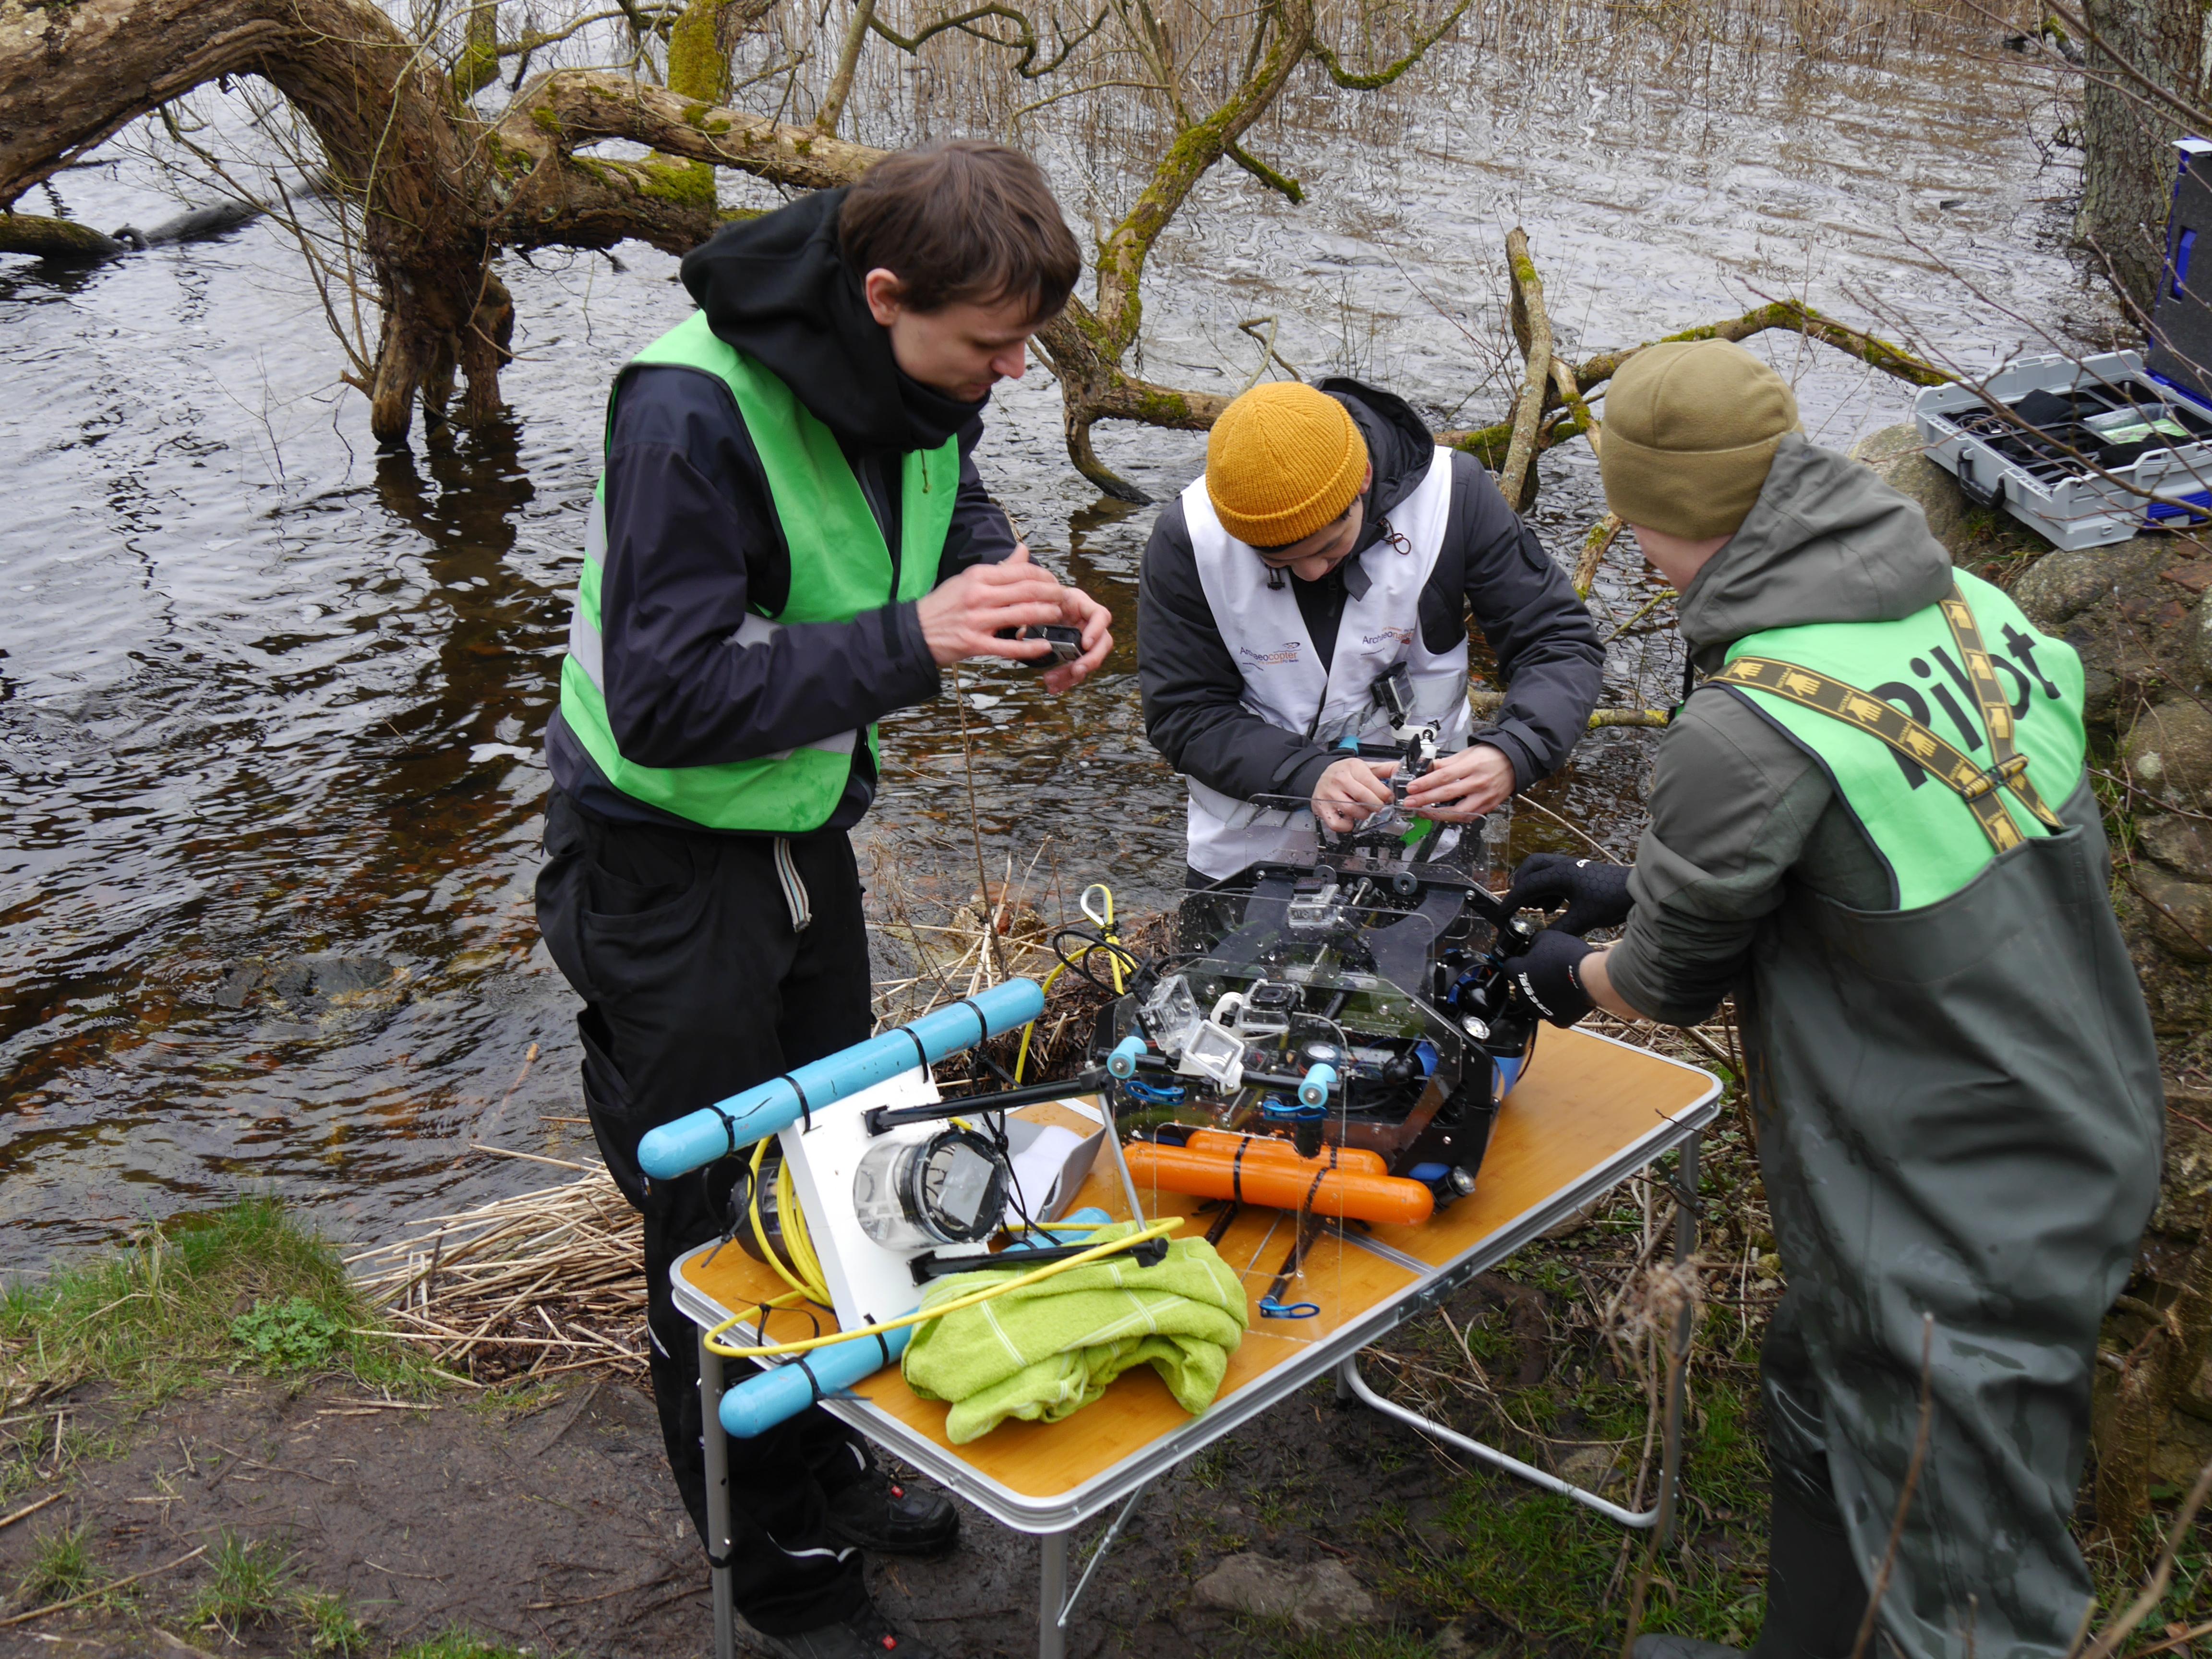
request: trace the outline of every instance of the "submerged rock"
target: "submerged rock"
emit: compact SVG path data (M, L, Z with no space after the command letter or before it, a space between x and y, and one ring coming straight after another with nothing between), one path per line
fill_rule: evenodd
M399 1000L404 993L406 971L379 956L317 953L270 963L258 957L235 963L217 987L212 998L218 1007L243 1009L258 994L276 1011L293 1019L313 1020L348 1009L387 1006Z

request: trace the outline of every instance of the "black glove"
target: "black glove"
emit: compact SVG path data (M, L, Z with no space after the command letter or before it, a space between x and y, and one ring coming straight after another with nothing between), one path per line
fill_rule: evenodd
M1565 901L1566 910L1552 926L1558 930L1579 937L1596 929L1620 927L1626 922L1633 905L1627 888L1631 866L1550 854L1534 854L1518 866L1504 902L1510 908L1535 908L1547 910Z
M1540 932L1526 953L1507 959L1502 965L1521 996L1555 1026L1570 1027L1591 1012L1595 1005L1580 983L1578 964L1595 949L1577 936L1557 927Z

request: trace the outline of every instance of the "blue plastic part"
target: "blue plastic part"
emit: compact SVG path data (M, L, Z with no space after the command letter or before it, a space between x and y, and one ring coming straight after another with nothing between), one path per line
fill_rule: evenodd
M1133 1079L1125 1085L1125 1092L1132 1098L1145 1104L1174 1106L1182 1104L1186 1100L1187 1090L1182 1085L1157 1086Z
M979 1042L1025 1024L1042 1012L1044 997L1036 981L1018 977L933 1011L912 1022L746 1090L647 1133L640 1143L638 1164L652 1179L672 1179L791 1126L805 1115L927 1062L935 1063Z
M1304 1319L1316 1316L1320 1311L1318 1304L1311 1302L1281 1304L1271 1295L1262 1297L1257 1306L1263 1318L1273 1319Z
M1265 1121L1288 1123L1316 1121L1326 1115L1325 1108L1319 1103L1309 1104L1303 1102L1295 1104L1279 1095L1268 1095L1262 1099L1261 1115Z
M1413 1052L1416 1059L1422 1067L1424 1078L1432 1077L1440 1061L1438 1051L1431 1042L1424 1039L1417 1042Z
M1338 1085L1338 1073L1336 1068L1326 1063L1317 1063L1310 1069L1299 1086L1298 1096L1301 1103L1309 1107L1324 1106L1330 1093Z
M1425 1162L1413 1167L1407 1173L1407 1178L1423 1183L1432 1183L1443 1180L1450 1174L1450 1165L1439 1162Z
M1147 1045L1143 1038L1133 1034L1124 1038L1109 1054L1107 1065L1109 1074L1118 1079L1125 1080L1133 1076L1139 1057L1146 1051Z
M1498 1097L1501 1102L1510 1094L1516 1083L1522 1067L1522 1060L1518 1057L1492 1057L1498 1081Z
M724 1393L720 1406L720 1418L726 1432L738 1438L751 1438L806 1410L818 1398L842 1393L901 1357L911 1340L912 1327L821 1347L753 1376Z

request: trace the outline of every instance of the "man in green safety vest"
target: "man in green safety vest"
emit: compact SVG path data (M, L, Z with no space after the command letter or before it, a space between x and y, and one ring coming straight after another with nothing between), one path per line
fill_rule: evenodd
M735 1521L726 1554L708 1535L696 1332L670 1298L671 1263L727 1228L735 1159L673 1182L647 1182L635 1158L646 1131L868 1036L872 1023L870 956L849 831L878 788L877 720L939 694L940 669L978 655L1035 659L1054 648L1014 631L1048 624L1079 629L1079 653L1042 677L1054 692L1080 684L1112 647L1105 608L1033 563L969 459L994 383L1022 374L1029 336L1066 302L1080 257L1040 171L1017 151L966 141L890 156L849 189L824 191L724 231L683 260L681 279L701 308L639 353L616 379L548 755L553 777L537 906L548 950L580 996L585 1101L607 1168L642 1215L653 1382L675 1482L714 1564L729 1568L735 1607L772 1651L804 1659L927 1659L927 1650L876 1612L861 1577L861 1551L939 1553L956 1541L950 1500L891 1482L855 1436L817 1407L759 1437L732 1443L728 1481Z
M1861 466L1804 440L1790 388L1741 347L1711 340L1645 347L1608 389L1601 470L1609 503L1680 595L1680 631L1703 680L1660 744L1645 833L1632 873L1551 856L1516 874L1522 902L1576 901L1581 931L1626 921L1620 941L1601 949L1554 927L1516 965L1522 988L1563 1024L1590 1010L1689 1025L1735 993L1759 1151L1787 1288L1761 1354L1772 1487L1766 1622L1753 1651L1760 1659L1841 1659L1853 1651L1912 1463L1926 1359L1931 1433L1875 1618L1907 1659L2060 1659L2073 1645L2092 1588L2067 1526L2085 1452L2098 1325L2124 1282L2157 1188L2163 1108L2153 1033L2109 902L2108 851L2084 762L2081 667L2071 648L2038 632L2002 591L1953 567L1918 508ZM1656 1634L1636 1643L1638 1659L1716 1659L1735 1650Z

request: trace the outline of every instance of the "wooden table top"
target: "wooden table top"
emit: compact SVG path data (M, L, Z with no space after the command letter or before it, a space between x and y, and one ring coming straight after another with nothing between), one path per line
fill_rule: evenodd
M1612 1180L1632 1172L1638 1143L1672 1140L1676 1122L1717 1091L1709 1073L1579 1031L1544 1031L1529 1068L1501 1111L1474 1191L1419 1227L1375 1227L1375 1243L1437 1270L1461 1261L1607 1168L1631 1160ZM894 1365L857 1385L854 1393L986 1479L1025 1498L1046 1498L1082 1486L1192 1422L1147 1365L1126 1372L1101 1400L1055 1425L1009 1422L968 1445L954 1447L943 1433L947 1407L915 1395ZM1328 1232L1308 1250L1304 1274L1281 1300L1317 1303L1319 1315L1302 1320L1262 1319L1257 1309L1288 1254L1295 1218L1285 1213L1248 1206L1217 1246L1247 1285L1251 1328L1231 1359L1216 1406L1312 1351L1332 1334L1415 1289L1434 1274ZM696 1250L676 1265L683 1287L725 1315L753 1308L787 1287L735 1244ZM1076 1201L1125 1218L1128 1208L1103 1151ZM1198 1199L1140 1189L1149 1216L1209 1212L1186 1226L1180 1237L1200 1235L1218 1212ZM836 1328L835 1316L821 1311L776 1310L767 1320L771 1340L791 1340ZM1040 1106L1018 1115L1082 1128L1096 1124L1064 1107Z

